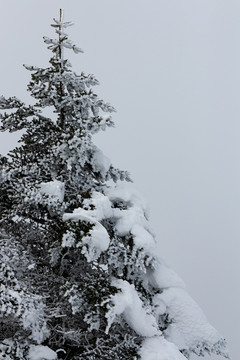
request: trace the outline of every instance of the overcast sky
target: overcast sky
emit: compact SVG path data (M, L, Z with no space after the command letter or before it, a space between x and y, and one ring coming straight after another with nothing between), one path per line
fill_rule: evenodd
M114 106L118 111L114 116L116 128L108 131L96 139L97 143L116 166L130 171L139 192L143 194L149 204L152 226L158 239L161 256L185 279L189 293L200 305L210 321L228 340L233 360L239 359L238 345L240 330L240 294L239 285L240 263L239 225L240 203L239 137L240 127L240 1L224 0L61 0L42 1L36 0L0 1L1 66L0 71L0 95L15 95L27 102L26 87L30 74L22 67L22 63L46 67L50 54L42 40L42 35L53 36L53 30L49 25L54 17L58 17L60 7L65 8L65 19L74 21L75 26L69 29L72 40L84 49L84 55L69 55L76 72L93 72L101 84L97 93ZM0 133L0 152L4 153L16 144L16 136Z

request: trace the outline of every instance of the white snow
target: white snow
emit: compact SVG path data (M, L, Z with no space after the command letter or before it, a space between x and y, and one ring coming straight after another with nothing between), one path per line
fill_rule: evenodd
M131 233L134 237L134 243L137 248L142 248L149 252L150 254L154 255L156 252L156 245L155 240L151 234L145 228L138 224L134 224L131 229Z
M118 235L122 236L128 234L133 234L134 243L137 248L144 248L146 252L152 255L155 255L155 248L156 244L153 236L150 232L149 225L146 216L146 206L143 200L135 190L128 184L122 184L110 188L106 191L106 195L94 190L90 199L85 199L83 203L83 207L74 210L73 214L64 214L64 220L71 220L76 221L80 220L89 222L95 225L94 229L90 232L92 237L91 244L102 251L104 251L108 248L109 242L109 237L106 230L99 222L104 219L111 218L115 218L116 222L115 229ZM128 207L127 209L121 209L112 207L112 202L121 201L127 203ZM96 237L100 237L98 242Z
M119 218L115 226L116 229L119 235L122 236L129 234L131 232L133 225L137 224L143 226L146 224L146 220L143 212L141 208L135 207L129 207L131 208L125 210L115 209L115 216Z
M106 175L106 174L110 167L111 163L111 162L103 153L97 146L93 146L92 164L94 172L100 172L100 173L104 178Z
M133 186L132 184L123 182L125 183L120 183L115 185L115 186L110 188L107 193L108 196L111 201L120 200L121 200L133 206L133 205L142 209L144 209L145 213L147 213L147 207L146 202L144 199Z
M87 211L83 209L79 208L77 213L65 213L63 216L63 221L69 221L67 220L76 221L83 221L94 225L92 229L90 230L88 235L83 238L80 245L85 244L89 246L87 248L83 246L82 252L84 253L88 261L96 260L103 251L107 250L110 242L110 239L107 231L98 221L91 217L87 215Z
M147 270L145 282L160 292L153 296L151 308L144 304L134 286L127 281L120 279L114 279L111 284L118 288L119 292L111 296L111 300L108 306L109 310L106 315L108 322L107 333L114 321L118 321L120 315L134 331L141 336L149 338L144 341L141 350L142 360L181 360L186 358L177 349L184 349L197 348L206 344L208 348L213 348L215 344L222 340L219 334L208 322L202 311L191 297L187 294L183 280L157 255L157 248L155 238L151 231L147 217L146 204L139 194L128 184L110 186L103 194L94 190L90 199L84 199L83 207L75 209L72 214L64 214L63 220L82 221L94 225L87 235L82 238L80 244L82 252L90 262L96 260L102 252L107 250L110 242L108 232L100 222L105 219L115 219L115 231L118 236L132 235L135 247L139 249L143 249L146 254L153 256L155 260ZM164 332L163 337L158 325L159 317L168 313L169 319L173 321ZM74 240L66 234L62 246L73 246ZM114 206L116 202L123 206ZM96 152L100 158L100 152ZM98 171L106 171L102 169Z
M154 270L149 270L148 274L149 282L156 288L163 289L173 287L181 288L185 288L185 284L183 281L176 272L169 267L162 259L157 258L157 260L154 265Z
M63 201L64 197L64 183L61 182L57 180L54 180L54 181L43 183L40 184L40 192L54 198L55 199L60 201L61 202Z
M120 291L111 297L111 301L114 305L110 309L107 314L108 322L108 330L115 319L117 315L121 314L130 327L136 331L139 335L149 337L162 334L158 327L156 320L154 316L148 312L143 303L139 297L134 285L124 280L118 279L112 280L112 285L119 289Z
M10 353L11 349L13 346L13 340L10 338L6 339L3 339L0 344L0 354L2 355L2 359L7 360L12 360L12 356L11 358L10 355L7 355Z
M90 199L85 199L83 203L83 205L84 209L80 208L78 208L74 210L74 214L83 213L83 210L85 210L85 214L97 220L98 221L100 221L106 218L109 218L113 216L113 212L112 205L108 197L105 195L99 192L95 191L93 191Z
M165 333L168 340L173 342L181 348L189 348L194 347L201 343L205 343L211 346L217 343L221 338L216 329L209 324L204 314L197 304L187 293L184 289L178 288L170 288L164 290L163 293L159 294L159 298L166 304L167 312L169 315L170 319L174 319L174 322L170 325Z
M109 190L107 194L112 202L116 202L117 201L122 202L128 207L125 209L121 209L117 208L113 209L114 216L117 220L115 227L116 232L121 236L124 236L128 234L132 234L134 239L134 243L137 248L143 248L148 253L155 255L156 251L156 244L155 239L150 229L148 218L148 213L145 201L143 199L133 187L129 184L123 184L117 185Z
M166 313L166 309L167 309L165 302L161 299L160 294L155 294L152 299L152 303L154 308L154 313L157 319L158 319L160 315L162 315Z
M44 308L45 308L40 296L34 296L33 294L29 294L24 300L27 305L22 313L22 317L21 321L24 329L32 333L28 336L38 344L40 344L47 338L48 338L50 333L44 316Z
M168 341L162 336L156 336L154 337L148 338L143 341L142 346L139 352L140 357L141 355L141 360L186 360L186 357L181 354L176 346L172 343Z
M34 263L30 264L27 268L29 270L30 270L34 269L36 264Z
M50 349L49 347L40 345L31 345L30 348L28 356L28 360L56 360L57 358L57 353Z
M66 213L62 216L64 221L70 220L73 221L83 221L94 225L87 236L83 237L79 246L83 244L82 252L86 257L88 261L92 261L96 260L103 251L107 250L110 242L110 239L107 231L104 226L100 222L101 220L113 216L113 210L111 206L111 203L108 197L97 191L93 191L92 195L90 199L85 199L83 203L83 208L79 208L75 209L73 213ZM75 242L72 234L66 233L63 238L62 246L73 246Z
M73 232L69 231L68 231L63 235L62 240L62 247L73 247L75 244L75 234Z

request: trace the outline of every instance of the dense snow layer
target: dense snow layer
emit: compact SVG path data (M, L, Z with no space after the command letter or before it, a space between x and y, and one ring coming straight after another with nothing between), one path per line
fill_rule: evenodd
M145 204L143 200L136 191L132 189L129 185L123 184L109 188L106 192L106 195L96 191L93 191L90 199L85 199L83 203L83 207L75 209L72 214L64 214L63 219L66 220L78 221L80 220L88 222L96 226L90 231L91 239L86 237L86 243L90 244L91 248L95 247L98 253L106 250L109 245L109 237L106 230L100 223L103 219L109 219L113 218L116 220L115 229L116 233L120 236L128 234L132 234L135 246L138 248L144 249L146 253L153 256L155 255L156 243L154 238L150 230L146 215L147 213ZM126 209L115 208L113 205L117 201L126 204ZM67 243L64 238L63 246L67 246L66 244L74 243L68 239Z
M57 358L57 353L50 349L49 347L40 345L31 345L30 348L28 356L29 360L56 360Z
M109 188L106 195L94 190L90 199L85 199L83 203L83 207L75 209L72 214L64 214L63 219L65 220L79 221L79 220L88 222L96 226L89 233L90 237L86 237L85 241L93 248L95 248L98 254L107 249L110 241L107 231L100 223L103 219L116 218L115 231L121 236L128 234L132 234L136 248L142 248L150 255L155 255L155 248L156 244L153 236L150 232L149 225L146 216L146 207L144 202L137 192L132 189L129 185L124 184ZM113 208L114 201L119 201L128 205L126 209ZM63 246L66 246L66 241L64 240ZM73 242L68 242L69 244Z
M139 297L137 292L133 284L130 284L124 280L116 279L112 281L112 285L121 290L121 291L117 293L111 297L111 301L114 305L110 310L107 315L109 326L113 323L116 316L121 314L130 327L136 331L136 333L142 336L149 337L156 335L160 335L161 332L158 327L155 317L151 314L147 312L147 308L146 310L143 303Z
M181 354L178 349L173 343L169 342L162 337L164 336L155 336L157 337L153 337L145 339L142 344L139 354L141 356L141 360L186 360L186 357Z
M149 338L143 342L141 354L143 360L181 360L185 358L177 349L195 349L205 345L209 349L213 349L215 345L223 340L214 328L209 324L202 311L185 290L185 285L182 279L156 255L156 242L149 226L147 215L146 204L139 194L128 184L121 184L109 187L104 194L93 190L90 199L85 199L81 208L76 208L72 214L66 213L63 217L63 221L83 221L94 226L89 230L89 234L82 238L81 242L82 252L86 257L88 261L96 260L102 252L107 250L110 242L109 234L100 221L107 219L114 220L114 230L118 236L131 235L136 249L143 249L146 254L155 259L147 270L145 283L154 288L156 292L152 299L152 307L148 308L142 301L133 284L121 279L114 279L112 283L120 291L112 296L107 315L108 324L107 333L118 316L122 316L127 323L137 334ZM166 314L172 322L164 332L162 337L158 324L160 316ZM70 232L63 237L63 246L73 246L75 242L74 234ZM51 186L50 182L47 189L50 195ZM56 184L59 189L62 184Z
M113 209L114 216L117 220L115 225L115 229L118 235L124 236L132 233L134 244L138 249L140 248L144 249L145 253L151 256L156 256L156 242L154 236L151 231L148 220L148 210L145 202L136 190L129 184L123 184L117 185L108 190L107 194L109 198L113 203L118 202L123 204L123 209L117 208Z
M193 348L201 343L205 343L211 346L216 343L221 339L218 333L208 322L204 314L197 304L187 293L184 289L178 288L171 288L163 290L163 293L158 296L166 305L168 315L175 321L170 325L165 333L169 341L174 342L180 349L187 348Z
M95 146L93 148L92 163L93 169L95 172L99 172L102 176L104 179L110 167L111 163L111 162L103 153L100 149Z
M133 235L134 239L134 243L137 248L141 248L148 249L149 252L153 254L156 252L156 244L154 239L152 235L142 226L138 224L134 224L131 228L131 234Z
M172 287L181 288L185 288L185 284L183 281L176 272L169 267L162 259L157 259L153 270L149 271L148 275L150 284L156 288L158 288L163 289Z
M134 187L132 184L128 183L121 183L109 188L107 192L108 198L112 201L121 200L130 205L138 207L144 209L146 213L148 213L146 201L144 199Z
M81 243L75 245L78 246L82 246L82 252L86 257L89 262L97 259L102 252L107 250L110 240L108 233L104 226L99 222L105 218L109 218L113 216L113 210L111 206L111 203L108 197L97 191L93 191L91 199L85 199L83 203L83 207L75 209L73 213L65 213L63 216L63 220L66 221L70 220L75 222L82 221L88 223L94 227L89 230L89 234L81 239ZM70 247L74 245L75 240L69 232L63 236L63 240L62 245L64 247L68 246Z
M83 205L84 209L80 208L78 208L74 210L74 214L84 214L93 218L98 221L100 221L106 218L110 218L113 217L114 211L114 209L112 209L112 205L108 197L99 192L95 191L93 191L90 199L85 199L83 203Z

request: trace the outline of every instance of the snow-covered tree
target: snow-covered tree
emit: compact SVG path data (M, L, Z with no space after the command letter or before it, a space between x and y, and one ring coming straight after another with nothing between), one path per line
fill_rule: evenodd
M114 111L113 107L99 98L93 89L98 82L93 75L77 74L72 71L70 62L64 57L64 50L69 49L76 53L83 52L68 39L66 28L73 24L64 21L60 12L60 21L54 19L53 26L57 34L57 39L43 38L52 53L49 67L45 69L24 65L32 74L28 89L35 100L35 105L27 105L15 97L0 99L1 117L1 131L23 131L19 146L10 152L7 157L1 157L0 188L0 331L1 335L0 352L1 359L16 360L64 359L93 360L97 359L184 360L192 353L203 355L207 352L227 356L224 340L208 322L198 306L187 293L183 281L164 262L156 253L156 241L148 224L148 216L144 202L132 186L127 172L116 169L92 140L94 134L113 125L111 115ZM56 116L45 115L53 113L48 108L54 111Z

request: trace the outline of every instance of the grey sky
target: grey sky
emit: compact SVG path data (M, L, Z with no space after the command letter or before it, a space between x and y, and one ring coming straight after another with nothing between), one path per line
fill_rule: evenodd
M0 26L1 40L0 93L6 96L15 95L27 101L26 88L30 74L20 65L24 63L46 67L50 55L42 41L42 35L52 36L54 31L49 26L53 17L58 17L60 7L64 7L66 20L71 20L76 24L70 30L72 39L85 51L83 55L70 56L76 72L84 71L94 73L101 83L97 93L116 107L118 112L114 115L116 129L108 131L95 140L115 165L130 171L137 187L149 203L152 225L158 239L161 256L183 277L192 296L200 305L210 321L228 340L233 360L237 359L240 328L240 295L239 284L240 262L239 228L240 180L239 162L240 104L240 1L224 0L100 0L53 0L49 2L25 0L19 1L0 2L1 18ZM0 150L4 153L15 144L15 135L0 134Z

